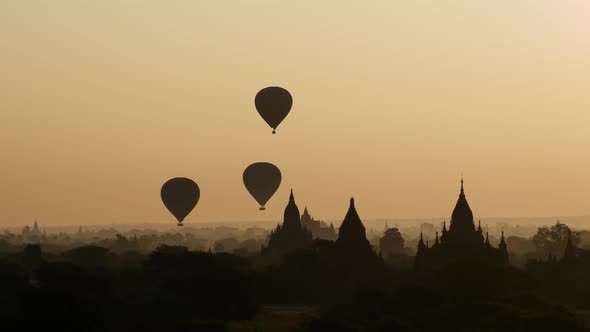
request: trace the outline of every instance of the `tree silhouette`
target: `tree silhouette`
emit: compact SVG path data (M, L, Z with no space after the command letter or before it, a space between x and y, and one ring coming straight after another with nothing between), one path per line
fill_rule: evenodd
M404 239L401 234L398 228L394 227L395 228L389 228L385 231L383 236L380 240L380 249L383 256L386 257L392 254L399 254L404 252Z
M538 228L537 232L533 237L533 241L538 251L539 251L545 255L551 254L558 257L562 257L567 242L570 231L570 228L565 224L563 224L558 220L555 225L549 227L545 226ZM580 231L571 231L572 241L574 245L579 241L580 235Z

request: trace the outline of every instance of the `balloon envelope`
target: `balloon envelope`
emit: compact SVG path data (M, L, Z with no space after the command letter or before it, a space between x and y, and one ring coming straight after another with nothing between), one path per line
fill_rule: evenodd
M243 174L243 180L247 190L255 199L260 205L260 210L265 210L264 206L277 190L279 188L282 178L280 170L273 164L265 162L260 162L249 165L245 170Z
M285 89L280 87L267 87L258 92L255 98L255 105L257 110L260 115L268 124L273 130L273 135L276 129L289 113L293 103L292 95Z
M179 225L181 225L183 221L194 208L197 204L200 197L200 190L197 184L193 180L186 178L173 178L164 184L161 190L161 197L164 204L171 213L175 216L178 221Z

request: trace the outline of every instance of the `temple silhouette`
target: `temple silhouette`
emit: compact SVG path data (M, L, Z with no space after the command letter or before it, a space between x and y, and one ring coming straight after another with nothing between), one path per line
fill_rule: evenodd
M334 246L337 255L351 260L360 259L376 258L376 256L371 245L366 237L366 230L355 208L354 198L351 198L348 211L339 229L338 236Z
M276 227L270 234L267 246L262 246L262 254L276 258L279 258L290 252L300 249L311 249L312 245L312 232L302 225L300 218L300 213L294 199L293 190L291 190L289 201L284 212L283 224Z
M24 226L21 232L22 235L25 236L38 236L42 235L42 231L41 231L37 221L37 218L35 218L32 228L28 226Z
M319 237L314 240L312 232L306 225L311 221L321 226L320 222L313 220L307 209L301 217L291 190L289 201L285 209L283 222L271 231L267 245L262 247L262 254L272 260L278 259L293 251L309 249L323 255L327 255L335 259L342 259L349 261L367 260L372 261L378 257L374 252L371 245L366 237L366 230L356 210L353 197L350 200L350 204L346 215L338 231L336 241ZM330 227L320 227L328 234L336 231L331 224Z
M302 226L303 226L312 232L312 235L314 239L332 240L336 240L338 236L334 227L331 222L329 226L324 222L320 220L315 220L309 213L307 207L305 207L300 219Z
M503 230L498 248L493 247L490 242L486 231L485 239L483 233L480 222L477 228L475 226L473 215L466 198L464 190L463 179L461 179L461 186L459 198L453 211L449 229L446 228L446 221L443 225L441 236L436 231L435 243L431 246L425 244L421 232L417 253L414 261L416 270L427 270L440 268L446 265L461 262L474 261L496 265L504 265L508 264L508 253Z

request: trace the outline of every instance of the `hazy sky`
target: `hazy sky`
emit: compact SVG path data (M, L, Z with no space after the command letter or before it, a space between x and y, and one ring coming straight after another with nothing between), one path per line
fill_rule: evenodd
M263 226L281 218L291 186L301 210L305 204L315 216L330 220L342 220L352 195L362 218L449 216L457 198L461 171L465 174L466 191L475 216L529 216L590 215L590 2L586 0L337 1L107 0L1 0L0 9L0 225L29 224L36 215L45 225L136 222L170 222L174 220L159 200L160 186L171 177L184 176L194 179L201 187L201 201L186 222L196 225L200 222L260 219ZM283 171L283 184L263 214L242 185L243 168L256 161L271 161ZM270 85L286 87L294 97L293 110L274 136L252 104L257 90Z

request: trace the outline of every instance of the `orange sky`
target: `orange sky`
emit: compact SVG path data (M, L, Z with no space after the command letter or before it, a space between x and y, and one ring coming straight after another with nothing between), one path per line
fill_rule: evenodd
M464 172L468 197L476 216L529 216L590 215L590 5L587 0L413 1L228 1L74 0L40 1L9 0L0 2L0 225L28 224L36 215L45 225L98 223L173 222L159 199L160 186L169 178L179 176L192 177L201 187L201 200L187 223L261 219L263 226L281 218L291 186L301 210L305 204L315 216L330 220L342 220L350 197L354 195L361 218L449 217L458 194L460 174ZM283 171L283 184L263 214L242 185L242 169L256 161L271 161ZM253 100L257 90L270 85L284 86L293 94L295 106L275 136L254 110Z

